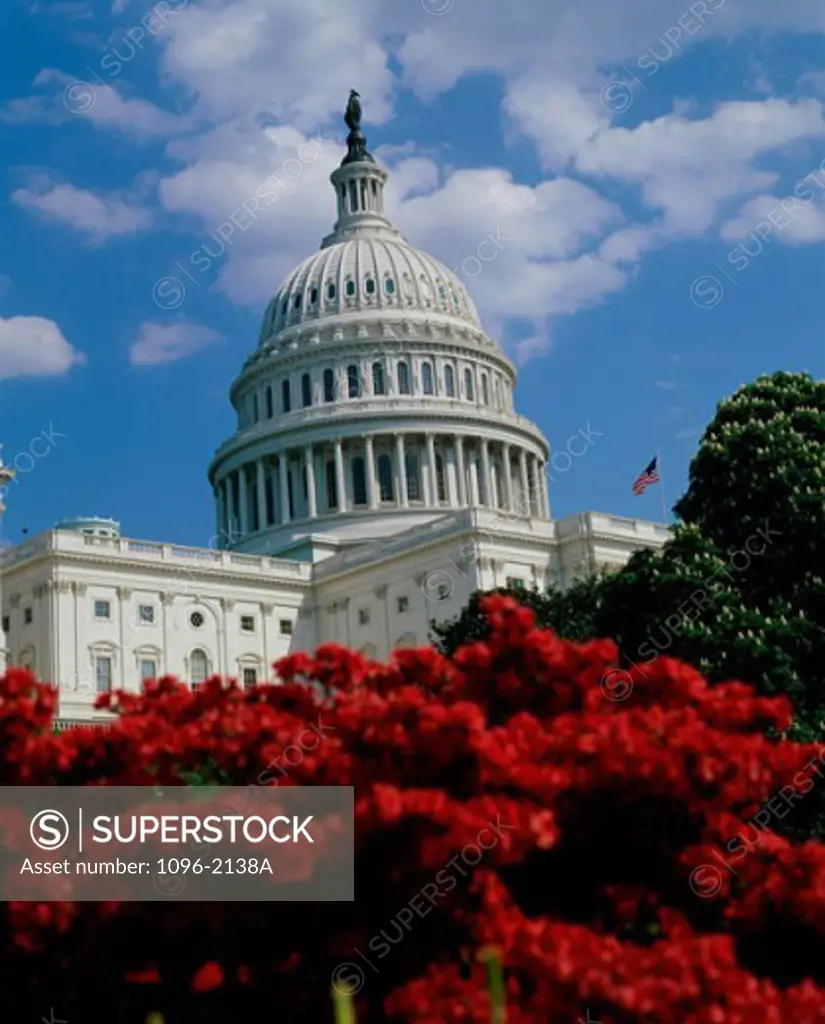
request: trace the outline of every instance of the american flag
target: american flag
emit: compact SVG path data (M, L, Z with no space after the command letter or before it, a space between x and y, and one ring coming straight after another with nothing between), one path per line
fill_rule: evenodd
M660 478L657 468L657 457L654 458L634 482L632 490L634 495L638 496L642 495L647 487L659 482Z

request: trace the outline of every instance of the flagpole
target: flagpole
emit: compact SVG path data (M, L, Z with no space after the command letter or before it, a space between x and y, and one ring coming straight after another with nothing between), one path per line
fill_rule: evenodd
M663 522L668 525L671 519L668 510L665 493L664 479L662 467L661 450L657 448L657 463L659 474L660 491L662 504Z

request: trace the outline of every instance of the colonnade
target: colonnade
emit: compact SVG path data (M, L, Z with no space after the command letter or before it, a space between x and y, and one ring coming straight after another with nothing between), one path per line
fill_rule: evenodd
M392 432L287 447L249 462L221 477L216 484L218 534L234 541L271 527L359 510L492 508L523 516L550 519L545 464L535 453L521 446L472 436L414 432Z

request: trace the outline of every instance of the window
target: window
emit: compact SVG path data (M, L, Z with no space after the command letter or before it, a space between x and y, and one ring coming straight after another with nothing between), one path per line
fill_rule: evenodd
M157 678L157 662L153 659L141 659L140 664L140 677L142 681Z
M436 454L436 471L437 485L438 501L442 502L446 502L447 498L446 493L446 483L444 461L441 454Z
M370 621L370 608L361 608L358 612L358 622L360 626L366 626Z
M147 605L143 604L139 606L138 615L139 622L150 624L155 621L154 608L152 605Z
M94 603L94 615L95 619L104 620L109 620L111 617L111 606L109 601L97 600Z
M196 611L191 614L190 618L190 622L193 627L197 629L202 627L204 623L204 617L202 613Z
M291 410L291 397L290 382L289 379L282 381L282 408L284 413L289 413Z
M324 402L330 402L334 401L334 377L332 369L325 369L323 375L323 380Z
M365 460L361 457L355 457L352 462L353 503L356 505L366 505L367 499Z
M347 367L348 396L350 399L359 397L360 393L360 382L358 368L356 364L352 364Z
M241 630L247 633L253 633L255 630L255 621L254 616L243 615L240 620Z
M327 505L328 509L336 509L338 505L337 484L335 466L333 460L327 461L325 469L326 473Z
M268 385L266 389L266 414L269 419L273 418L274 414L274 405L273 394L271 385Z
M445 392L448 397L455 397L455 380L453 366L447 365L444 370Z
M301 380L302 401L303 407L307 407L312 404L311 383L311 378L309 373L303 373Z
M336 293L336 287L334 283L330 282L327 287L327 299L331 301L335 299Z
M489 396L488 379L486 374L482 374L481 380L482 388L482 400L485 405L489 405Z
M257 669L254 667L243 667L243 688L247 691L253 688L257 685Z
M197 689L208 677L209 673L209 664L207 654L201 649L194 649L190 656L190 682L193 689Z
M433 377L432 367L429 362L425 362L422 366L422 390L425 395L430 395L434 394Z
M407 491L408 500L417 501L421 499L419 476L419 462L417 454L405 454L405 464Z
M10 628L10 618L7 614L2 617L2 628L3 632L8 632Z
M27 625L32 624L33 620L33 609L30 607L26 607L24 610L24 624Z
M401 361L398 365L397 376L398 374L398 390L400 394L410 394L410 387L409 368L406 362Z
M314 306L316 304L318 297L318 287L313 286L310 291L310 304Z
M301 304L301 294L299 293L294 296L294 307L296 310L300 308Z
M401 614L405 613L409 607L409 600L408 596L401 596L397 598L397 612Z
M259 406L258 395L254 394L252 397L252 419L253 423L257 423L259 419Z
M525 587L525 583L524 579L516 577L506 577L506 585L508 589L516 589Z
M101 693L110 692L112 687L112 660L110 656L94 655L94 668L96 692Z
M395 283L392 278L388 278L385 283L386 294L390 296L394 294L395 290Z
M468 401L473 401L474 399L473 375L471 370L467 369L465 372L465 395Z
M293 624L292 620L286 619L281 619L279 623L279 631L282 636L293 636Z
M375 281L371 278L367 278L366 283L366 291L367 295L373 295L375 292Z
M385 395L384 368L380 362L375 362L372 366L373 393L376 395Z
M392 502L394 499L394 493L392 467L389 455L385 454L381 454L378 458L378 470L380 497L382 501Z
M355 283L351 280L347 280L345 288L345 292L347 297L353 297L355 294Z

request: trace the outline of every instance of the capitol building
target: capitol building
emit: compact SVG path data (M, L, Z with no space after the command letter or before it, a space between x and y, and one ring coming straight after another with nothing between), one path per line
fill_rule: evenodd
M92 708L97 694L111 690L139 691L142 680L170 673L196 686L213 674L237 678L246 688L270 677L271 663L290 652L334 641L379 659L395 649L427 644L431 621L455 617L475 590L510 585L564 587L583 574L620 567L639 547L659 547L669 535L666 526L591 512L554 520L546 480L550 446L536 425L514 411L515 366L486 333L470 295L453 271L407 242L385 215L384 190L388 174L367 151L356 93L348 106L348 153L331 177L338 219L319 249L287 277L265 310L258 343L229 390L237 421L235 432L217 450L207 470L215 504L216 535L208 549L127 538L116 520L78 517L0 553L0 666L21 665L59 686L59 725L108 717Z

